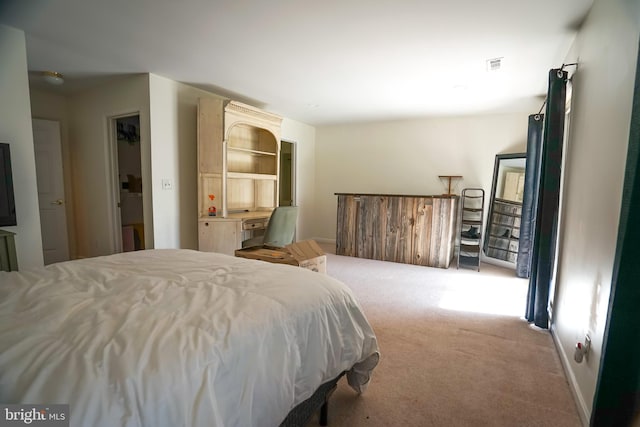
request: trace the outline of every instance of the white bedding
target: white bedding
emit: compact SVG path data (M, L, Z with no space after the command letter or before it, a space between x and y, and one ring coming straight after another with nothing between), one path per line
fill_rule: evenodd
M366 385L379 356L375 335L348 287L328 276L299 268L188 250L151 250L55 264L40 270L0 274L0 403L69 403L71 426L278 426L293 407L311 396L318 386L359 364L349 375L349 383L359 391Z

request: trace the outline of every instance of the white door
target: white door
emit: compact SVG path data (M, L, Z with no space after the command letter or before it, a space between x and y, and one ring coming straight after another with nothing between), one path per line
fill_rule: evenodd
M47 120L33 119L33 128L37 182L39 201L44 261L47 264L69 260L68 238L61 150L60 127L59 122Z

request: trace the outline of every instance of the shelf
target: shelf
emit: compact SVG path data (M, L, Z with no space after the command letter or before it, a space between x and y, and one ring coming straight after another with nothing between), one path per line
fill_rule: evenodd
M508 217L513 218L520 218L521 216L521 214L508 212L499 212L495 211L494 210L493 215L499 215Z
M463 267L473 267L480 271L480 257L483 227L484 197L484 190L477 188L467 188L462 190L460 198L461 202L461 207L459 216L460 222L459 235L460 239L458 247L458 268Z
M489 245L488 248L493 250L505 252L509 253L518 254L518 251L516 250L502 248L496 247Z
M519 237L509 236L500 235L494 234L490 234L490 237L504 239L516 240L519 241Z
M197 128L198 202L198 250L216 252L232 255L239 248L249 229L241 224L247 219L255 220L257 224L266 223L273 209L278 205L279 157L280 149L281 117L241 103L205 97L198 100ZM210 206L216 206L217 216L207 216ZM216 196L213 202L209 200L209 195ZM256 224L249 230L258 229Z
M461 243L460 246L460 251L463 252L470 252L479 253L480 249L480 245L479 244L473 245L465 244Z
M234 172L230 171L227 173L227 177L233 179L243 179L266 180L273 180L273 181L277 180L277 175L265 174L254 173Z
M461 255L458 257L458 261L459 265L464 265L476 267L479 267L479 258L475 256L474 257L464 256L466 255Z
M479 245L481 240L479 236L477 239L475 239L466 237L462 237L461 240L460 244L475 245Z
M494 202L517 206L522 206L522 202L520 202L509 200L499 198L495 198Z
M276 156L276 153L272 152L262 151L256 150L237 147L229 146L228 149L230 151L245 153L253 155L262 156Z

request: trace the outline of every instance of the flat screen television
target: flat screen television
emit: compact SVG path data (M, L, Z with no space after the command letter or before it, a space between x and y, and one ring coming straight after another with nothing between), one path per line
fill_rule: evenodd
M0 226L13 226L17 225L17 221L15 205L13 182L11 165L10 150L10 145L7 143L0 143Z

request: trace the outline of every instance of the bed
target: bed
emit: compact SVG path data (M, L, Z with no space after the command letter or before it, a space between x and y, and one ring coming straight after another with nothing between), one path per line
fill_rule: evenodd
M0 274L0 403L70 404L70 426L278 426L346 372L347 381L356 392L364 392L380 356L375 334L349 288L328 276L297 267L262 262L213 253L168 249L139 251L54 264L43 269Z

